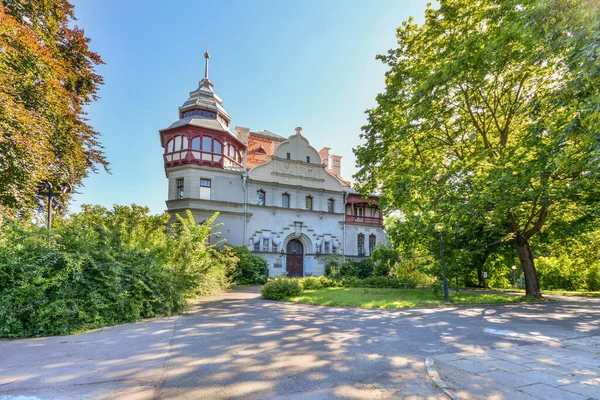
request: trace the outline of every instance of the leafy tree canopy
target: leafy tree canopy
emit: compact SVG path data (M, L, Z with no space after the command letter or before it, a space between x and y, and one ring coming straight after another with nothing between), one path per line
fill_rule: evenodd
M84 177L98 166L108 167L98 138L99 134L86 122L84 106L96 98L98 88L103 78L95 73L95 66L102 63L101 58L88 48L89 40L82 29L71 25L74 19L73 6L66 0L3 0L0 4L0 213L14 216L16 212L28 211L36 206L35 195L37 184L44 179L59 184L65 182L75 186L79 185Z
M598 111L600 84L599 7L595 0L441 0L438 7L427 7L424 25L419 26L410 19L397 29L398 47L378 57L391 68L386 75L386 91L377 97L378 106L368 112L368 123L363 129L364 144L355 149L360 169L356 176L363 191L381 190L385 207L401 211L404 217L439 221L449 226L459 224L465 229L477 227L515 245L525 274L527 295L541 297L530 244L532 237L555 222L567 222L596 217L600 182L600 140Z

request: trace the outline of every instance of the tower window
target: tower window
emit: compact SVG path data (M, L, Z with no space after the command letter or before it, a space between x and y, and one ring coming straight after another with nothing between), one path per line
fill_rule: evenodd
M288 153L286 153L286 159L289 160L291 159L291 155L288 151Z
M197 137L192 140L192 150L200 151L200 137Z
M215 140L214 143L214 153L221 154L222 152L222 144L219 142Z
M290 195L286 193L285 193L283 194L282 195L282 207L285 208L290 208Z
M313 210L313 200L312 196L308 195L310 196L306 196L305 203L307 211L308 210Z
M176 188L177 186L176 197L178 199L183 199L184 197L184 178L177 178L176 181Z
M266 203L266 196L265 191L261 190L260 190L258 191L257 192L257 204L260 205L265 205Z
M334 211L334 199L331 199L331 198L327 200L327 209L329 213L333 213Z
M210 199L211 197L211 183L212 183L210 179L202 179L201 177L200 182L200 199Z
M202 138L202 151L205 152L212 152L212 141L211 137L205 136L203 137Z

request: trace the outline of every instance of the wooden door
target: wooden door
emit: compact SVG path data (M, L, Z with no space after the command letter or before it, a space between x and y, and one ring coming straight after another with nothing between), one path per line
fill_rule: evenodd
M298 239L294 239L289 242L287 246L286 267L287 272L290 277L303 277L303 245Z

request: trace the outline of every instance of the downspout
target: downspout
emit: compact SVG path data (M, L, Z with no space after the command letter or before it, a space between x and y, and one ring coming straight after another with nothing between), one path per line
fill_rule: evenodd
M347 207L346 202L346 192L343 192L344 206L344 211L343 230L343 247L344 245L342 257L344 263L345 260L346 250L346 211Z
M245 170L242 174L242 181L244 193L244 211L243 232L243 242L246 247L247 245L247 215L248 203L247 184L247 180L248 174Z

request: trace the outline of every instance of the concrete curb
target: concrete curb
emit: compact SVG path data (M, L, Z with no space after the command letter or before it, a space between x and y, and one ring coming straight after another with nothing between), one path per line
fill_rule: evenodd
M445 383L434 366L435 365L434 360L430 358L426 358L425 363L427 370L427 372L430 378L435 384L437 386L452 400L458 400L454 392L454 390Z

